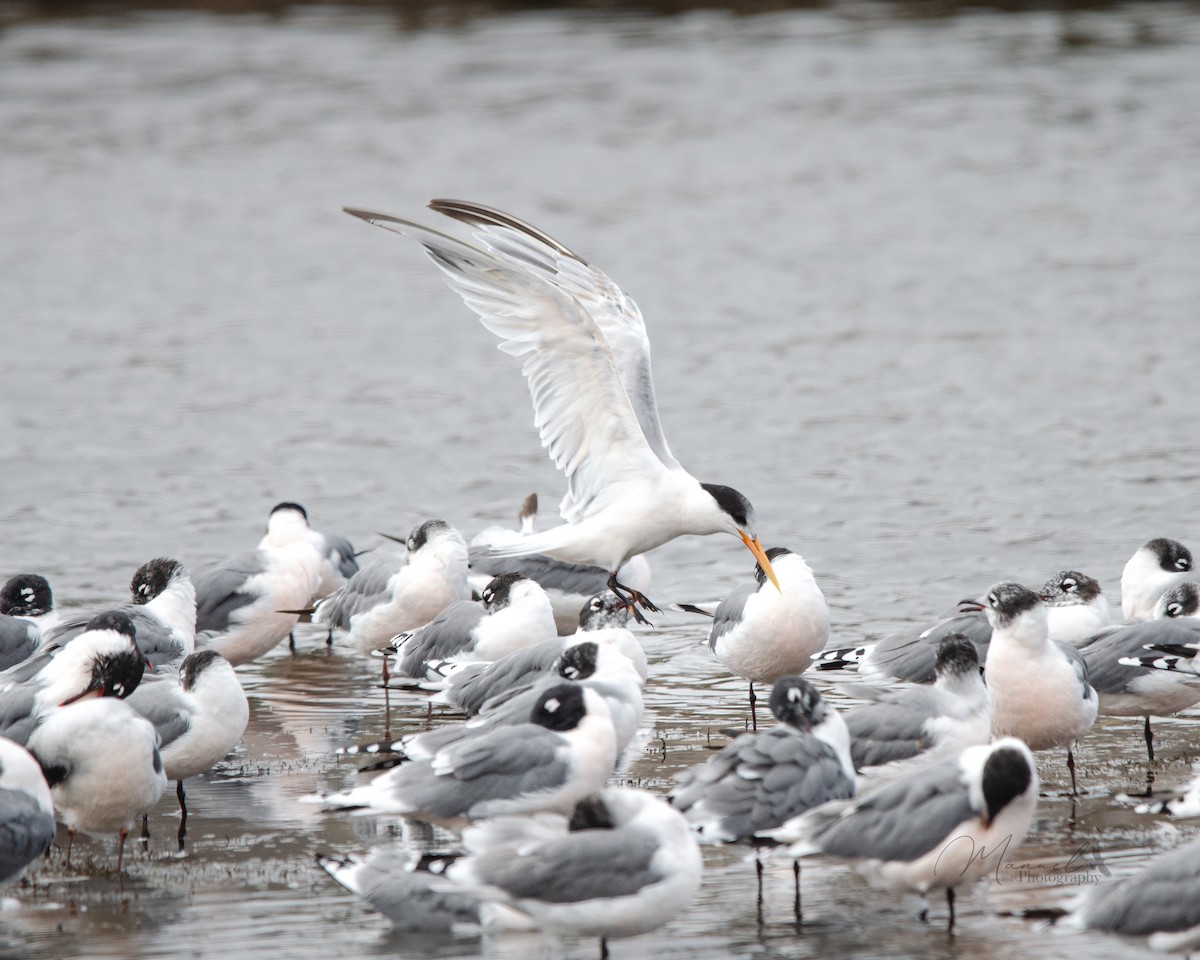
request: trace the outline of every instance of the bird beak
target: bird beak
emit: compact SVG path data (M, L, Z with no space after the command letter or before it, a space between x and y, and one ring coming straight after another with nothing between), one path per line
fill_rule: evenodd
M739 530L738 532L744 544L754 556L758 564L775 587L781 594L782 591L769 560L757 537L751 538L743 531Z
M985 604L980 600L976 598L966 598L958 602L957 609L959 613L980 612L985 610Z

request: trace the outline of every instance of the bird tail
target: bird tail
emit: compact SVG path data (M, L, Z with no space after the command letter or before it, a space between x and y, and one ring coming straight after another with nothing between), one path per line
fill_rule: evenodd
M1118 663L1122 665L1168 671L1178 674L1182 674L1181 680L1192 679L1200 679L1200 667L1195 660L1193 654L1180 655L1166 652L1156 655L1125 657L1119 658ZM1165 646L1161 648L1155 647L1154 649L1166 649Z
M349 757L366 757L370 758L392 754L405 754L403 740L389 740L377 741L337 748L334 755Z
M812 664L813 668L819 671L858 669L859 664L864 660L873 648L873 644L863 646L829 649L822 651L815 656Z

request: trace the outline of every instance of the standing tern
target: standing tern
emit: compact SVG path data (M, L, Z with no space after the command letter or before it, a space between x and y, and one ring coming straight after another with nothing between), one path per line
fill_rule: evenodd
M753 506L734 488L697 482L679 463L669 449L659 418L652 379L649 342L639 308L606 275L539 230L497 210L466 202L434 199L429 208L471 227L474 241L389 215L347 208L349 214L420 242L464 301L501 340L500 350L521 358L533 400L535 426L554 463L567 477L567 491L559 507L564 524L494 549L495 556L545 555L570 562L602 564L610 573L607 586L620 596L650 612L658 609L642 593L618 582L616 572L630 558L685 534L704 535L725 532L739 537L777 586L776 576L755 532Z

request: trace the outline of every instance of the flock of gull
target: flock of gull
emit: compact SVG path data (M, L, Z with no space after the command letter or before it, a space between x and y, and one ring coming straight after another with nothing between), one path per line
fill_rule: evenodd
M201 568L158 557L135 571L129 601L70 620L55 609L49 583L35 573L12 576L0 591L0 883L53 848L59 822L66 827L65 864L69 870L75 831L119 836L116 870L122 870L125 839L175 780L183 833L188 819L183 781L211 769L239 744L250 714L236 669L286 641L302 619L327 627L329 639L381 659L383 684L418 689L462 718L392 740L348 746L341 752L366 762L354 787L303 798L329 813L401 817L415 839L431 824L451 832L452 850L415 840L358 855L317 857L325 872L403 929L464 933L528 928L606 941L652 931L685 910L701 886L704 844L740 844L767 855L793 857L799 912L801 858L818 855L852 862L873 884L925 895L944 890L953 928L955 890L995 872L1029 832L1040 798L1036 751L1065 750L1075 794L1074 747L1100 716L1143 717L1147 757L1154 758L1152 719L1200 704L1200 591L1187 547L1157 538L1137 548L1124 565L1118 618L1095 578L1066 569L1036 588L1000 581L937 620L860 647L830 648L830 612L812 570L798 553L759 541L753 507L736 489L697 481L674 459L658 420L646 332L638 308L608 277L543 232L496 210L454 200L429 205L459 225L459 234L359 209L346 212L420 242L456 292L523 365L542 443L568 482L557 527L535 530L536 497L522 507L519 530L490 528L469 543L443 519L421 522L403 544L359 560L347 539L316 531L299 503L278 504L257 547ZM634 627L654 614L646 552L678 536L717 534L735 535L754 557L754 574L717 604L677 607L710 620L709 644L716 661L749 684L749 728L680 775L666 794L619 784L639 744L648 664ZM1185 951L1200 944L1200 842L1163 855L1138 874L1094 886L1059 922L1140 938L1156 949ZM804 674L840 670L855 706L839 711ZM1148 809L1179 816L1200 815L1200 786ZM772 724L760 727L755 686L768 691Z

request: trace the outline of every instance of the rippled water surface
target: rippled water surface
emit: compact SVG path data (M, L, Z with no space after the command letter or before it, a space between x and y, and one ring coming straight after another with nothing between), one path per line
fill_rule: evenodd
M164 553L194 564L252 546L274 502L302 501L317 525L370 547L434 514L470 533L508 519L533 488L548 510L563 487L536 441L523 379L414 246L342 215L343 204L413 215L434 195L480 200L534 222L604 269L640 302L651 335L661 413L675 453L701 479L736 485L756 503L762 539L804 553L832 603L835 644L857 642L930 617L1001 578L1037 584L1066 566L1097 576L1115 601L1122 563L1146 538L1169 535L1199 549L1196 363L1200 341L1200 11L1191 5L1147 4L1076 14L967 12L935 20L870 5L745 17L710 11L666 18L546 12L445 20L418 28L384 12L312 8L270 17L172 13L11 23L0 35L0 329L3 335L0 573L42 571L66 606L118 599L137 564ZM392 822L321 815L297 797L355 780L332 748L424 722L420 699L397 693L387 712L373 664L308 636L241 672L252 699L251 727L235 755L190 786L189 838L177 851L174 797L164 797L123 879L112 876L113 842L81 843L82 872L45 861L0 919L0 949L21 957L351 956L592 956L594 944L524 938L431 942L400 935L312 866L315 851L359 851L396 835ZM1073 885L1013 878L961 897L958 935L916 921L916 899L875 893L837 864L805 865L803 928L792 919L790 866L773 861L760 904L742 851L709 851L699 902L657 933L613 947L615 956L1003 956L1137 956L1136 944L1042 928L1011 913L1066 903ZM1130 871L1192 828L1137 819L1110 797L1146 786L1139 724L1103 720L1078 752L1086 794L1072 811L1058 754L1040 757L1046 794L1023 858L1086 881ZM643 638L652 663L645 747L630 776L658 790L744 717L744 689L707 656L704 625L671 613ZM736 540L678 540L653 554L656 599L719 597L750 572ZM1161 722L1157 787L1185 780L1196 737L1194 717Z

